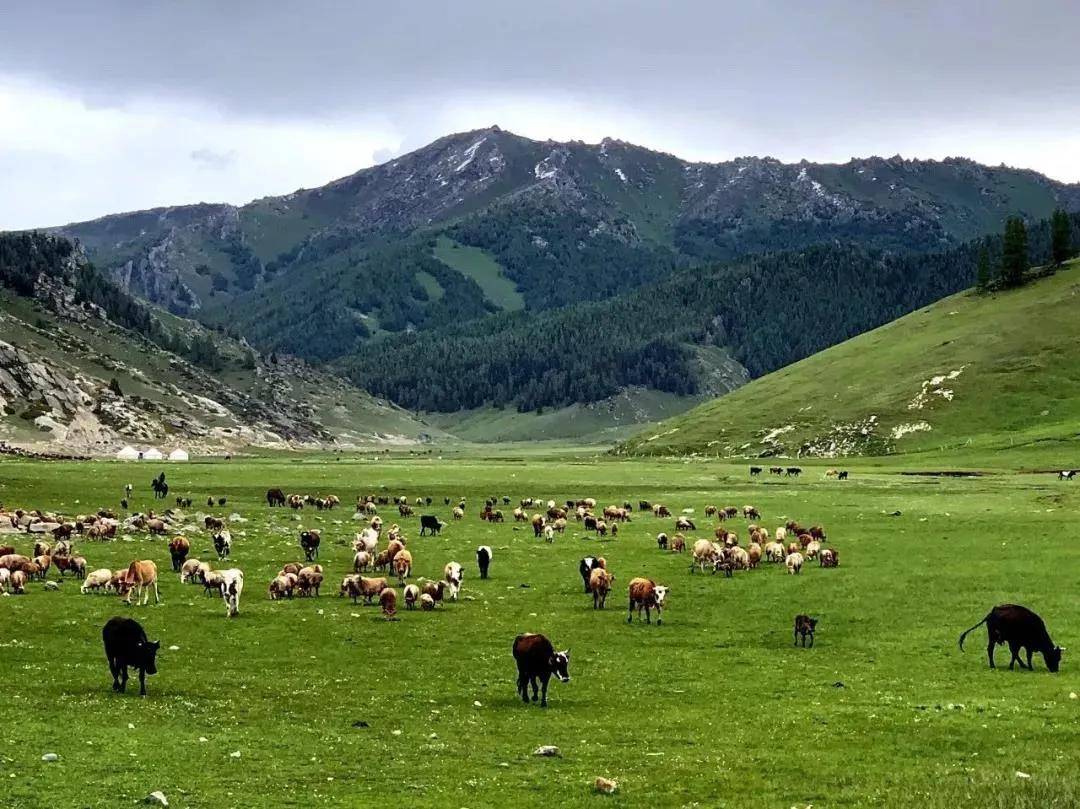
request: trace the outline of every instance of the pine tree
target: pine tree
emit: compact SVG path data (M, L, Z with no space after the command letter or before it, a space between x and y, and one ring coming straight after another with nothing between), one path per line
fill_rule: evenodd
M1017 287L1023 283L1023 277L1029 266L1027 232L1023 219L1014 215L1006 221L1002 250L1001 281L1005 287Z
M979 249L977 264L977 286L978 290L984 292L988 290L992 279L992 274L990 257L988 248L985 245Z
M1051 257L1053 265L1059 265L1072 257L1071 236L1071 227L1069 217L1065 210L1059 208L1054 211L1051 220Z

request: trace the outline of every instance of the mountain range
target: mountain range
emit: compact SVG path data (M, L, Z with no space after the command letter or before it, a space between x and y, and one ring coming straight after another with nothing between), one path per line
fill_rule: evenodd
M718 163L691 162L609 138L598 144L530 140L493 127L444 137L421 149L324 185L243 205L201 204L123 213L49 230L77 241L93 264L124 291L176 315L193 318L228 340L243 340L263 355L289 355L327 366L368 390L415 410L447 413L508 406L522 412L601 403L637 390L660 391L692 404L961 289L973 280L976 245L1016 213L1035 225L1057 208L1080 211L1080 185L1060 183L1030 170L985 166L960 157L940 161L871 157L840 164L789 163L751 156Z

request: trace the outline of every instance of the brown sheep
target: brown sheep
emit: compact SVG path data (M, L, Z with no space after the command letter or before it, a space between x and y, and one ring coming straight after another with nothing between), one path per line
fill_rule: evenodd
M449 586L447 582L441 580L437 582L429 581L424 583L421 589L422 595L430 596L434 602L439 602L443 600L444 593L449 590Z
M396 615L397 593L393 588L387 587L380 592L379 599L382 614L388 619L392 619Z
M402 549L394 556L394 569L402 586L404 586L406 580L411 574L413 559L411 554L407 549Z

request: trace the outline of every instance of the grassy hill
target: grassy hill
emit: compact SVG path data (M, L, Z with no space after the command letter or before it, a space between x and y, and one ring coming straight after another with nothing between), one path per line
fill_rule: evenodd
M616 451L626 454L744 456L831 456L917 452L930 449L1004 448L1036 443L1080 451L1080 323L1080 261L1073 261L1052 275L1034 280L1019 289L981 295L970 291L957 294L758 379L740 389L640 433Z

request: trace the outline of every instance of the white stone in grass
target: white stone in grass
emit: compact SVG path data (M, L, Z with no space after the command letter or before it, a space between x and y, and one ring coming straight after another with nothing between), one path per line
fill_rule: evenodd
M551 745L542 745L533 751L533 756L548 757L556 757L561 756L561 752L557 746Z
M231 758L235 758L237 759L241 757L241 752L239 751L235 751L229 754Z
M133 730L135 729L135 725L132 723L128 723L128 729Z
M1016 771L1016 777L1023 779L1030 779L1032 775L1020 771Z
M164 793L159 790L150 793L144 800L144 803L149 804L153 804L168 807L169 803Z
M402 735L402 731L399 729L395 729L392 731L392 735L397 736L398 736Z
M473 706L478 708L482 706L480 701L474 700L473 705ZM1075 695L1072 696L1075 698Z
M59 760L59 755L54 753L46 753L40 758L44 762L55 762Z
M172 645L169 647L169 651L173 651L173 652L181 650L180 649L180 647L176 645Z
M1074 700L1078 698L1078 696L1076 692L1070 692L1069 697L1069 698Z

